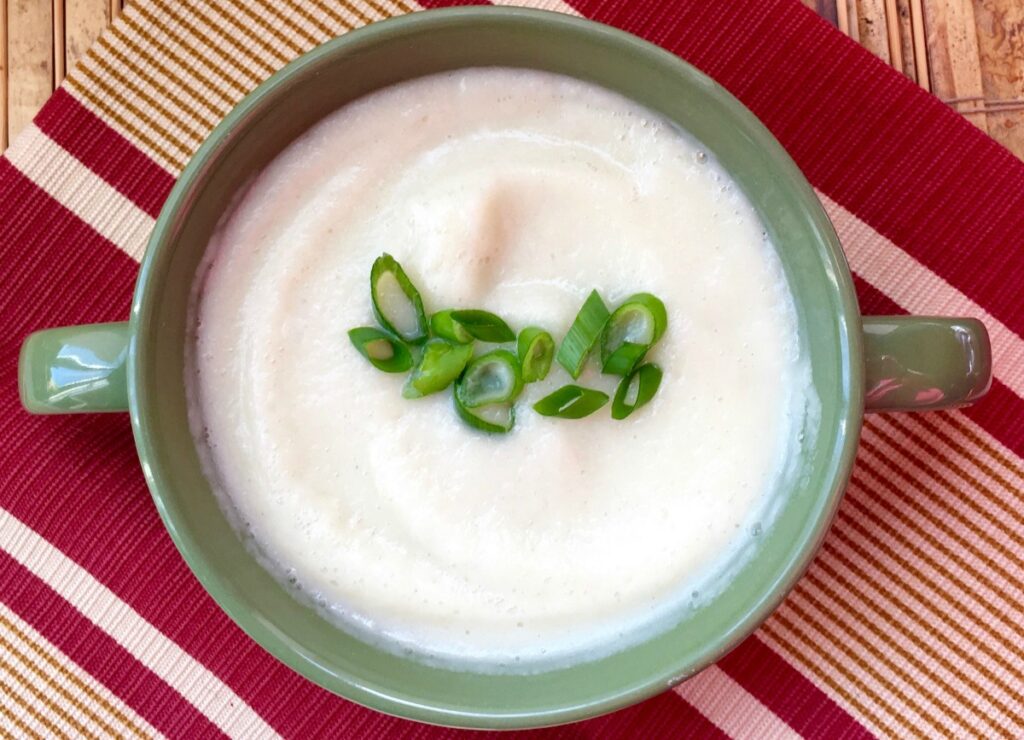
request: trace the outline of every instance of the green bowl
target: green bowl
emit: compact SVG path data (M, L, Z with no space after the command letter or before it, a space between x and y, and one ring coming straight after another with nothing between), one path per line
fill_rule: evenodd
M531 727L575 721L620 708L659 693L706 667L754 631L791 589L815 553L836 510L853 461L863 411L866 379L875 406L895 408L923 406L915 382L946 390L943 405L971 400L987 388L987 343L982 326L966 321L887 318L870 322L866 341L850 277L835 233L814 192L784 150L750 112L717 84L681 60L627 33L563 15L515 9L471 8L419 13L375 24L331 41L287 66L242 101L213 132L183 172L161 213L142 264L129 324L54 329L30 336L23 350L20 376L23 401L30 411L45 413L129 408L144 471L160 514L181 553L208 592L249 635L284 663L328 690L387 713L438 724L487 728ZM606 658L533 675L486 675L435 668L381 651L336 628L294 598L253 558L231 527L204 478L189 427L183 375L190 332L186 317L190 288L212 230L244 183L313 123L355 98L390 84L443 70L492 65L545 69L592 81L648 106L696 136L733 176L759 212L781 257L797 303L801 341L812 359L813 384L821 403L820 426L805 436L794 481L773 521L759 537L755 553L718 594L684 615L674 628ZM68 360L65 346L87 346L109 363L110 383L54 391L45 370ZM865 368L864 341L871 351ZM908 334L924 339L907 344Z

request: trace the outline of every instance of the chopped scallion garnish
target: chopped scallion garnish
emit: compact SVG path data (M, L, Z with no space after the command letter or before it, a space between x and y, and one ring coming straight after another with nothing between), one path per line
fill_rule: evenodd
M472 337L480 341L492 343L510 342L515 340L515 334L505 321L495 314L481 310L469 309L471 310L453 310L450 314L451 320L456 323Z
M576 385L570 384L560 388L534 404L533 408L542 415L568 419L578 419L588 416L603 406L608 402L608 395L600 391L583 387Z
M663 374L661 369L655 364L645 364L623 378L618 387L612 403L612 417L617 420L622 420L651 400L659 388Z
M371 269L371 299L375 316L382 327L407 342L419 344L426 340L428 332L427 321L421 296L399 263L390 255L385 253L375 261Z
M600 336L610 316L609 312L597 291L593 289L583 305L559 348L556 359L569 373L573 379L578 379L588 355Z
M385 372L394 373L404 372L410 369L414 363L413 356L406 344L397 337L383 330L373 327L359 327L349 331L348 335L352 343L360 353L376 368Z
M471 409L464 406L460 400L459 393L454 393L454 405L459 416L464 422L477 429L491 433L507 433L513 428L515 421L515 409L511 403L499 403Z
M546 331L537 327L528 327L520 332L517 344L517 351L522 373L522 378L525 383L530 383L542 380L548 375L554 356L555 345L552 336Z
M667 313L661 300L648 293L639 293L628 298L612 313L604 328L601 339L602 372L607 374L628 375L646 353L662 336L667 326Z
M463 407L470 409L501 403L509 403L515 400L522 391L523 385L519 363L515 355L505 349L497 349L475 358L469 364L456 384L455 393Z
M474 338L465 328L462 324L455 320L452 315L455 310L449 309L433 314L430 319L430 328L433 335L439 337L463 344L472 342Z
M426 343L420 361L409 377L403 389L403 396L407 398L417 398L446 389L459 377L472 355L472 345L457 344L445 339L433 338Z

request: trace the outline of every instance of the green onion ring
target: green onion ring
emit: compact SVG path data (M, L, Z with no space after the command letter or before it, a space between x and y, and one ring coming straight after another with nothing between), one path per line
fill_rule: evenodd
M612 403L612 417L617 420L625 419L636 410L645 405L650 401L659 389L663 374L659 366L652 364L645 364L623 378L618 387Z
M455 410L463 421L469 425L484 432L500 434L510 432L515 423L515 407L509 403L502 403L471 409L467 408L460 402L459 393L453 394Z
M433 338L426 343L419 363L410 375L402 391L404 397L414 399L440 391L446 388L459 377L472 355L472 345L462 345L438 338Z
M385 253L373 263L370 277L371 299L375 316L383 328L412 344L420 344L427 339L428 325L421 296L399 263L390 255ZM404 332L397 327L402 323L395 301L407 301L406 309L412 310L414 326L407 325Z
M407 345L394 335L375 327L360 327L349 330L348 335L350 340L357 350L375 367L383 372L394 373L404 372L410 369L414 363L413 357Z
M471 336L480 341L491 343L499 343L515 341L515 334L505 321L495 314L481 310L471 309L469 310L453 310L450 314L451 319L459 325Z
M463 325L454 319L452 315L455 311L452 309L448 309L433 314L430 319L430 328L433 335L439 337L462 344L471 343L474 338L466 329Z
M556 356L557 361L569 372L573 379L579 378L588 355L602 333L610 315L598 292L594 289L588 297L576 317L561 345Z
M542 380L548 375L553 360L555 347L554 341L549 332L537 327L528 327L520 332L517 343L517 353L522 372L522 378L525 383L530 383Z
M462 407L472 409L499 403L510 403L516 399L523 389L523 381L518 360L512 352L504 349L497 349L474 358L467 366L464 372L456 383L455 392Z
M570 384L562 387L535 403L533 407L540 415L569 419L578 419L588 416L606 404L609 398L606 393L576 385Z
M601 344L602 373L627 376L643 358L648 350L660 339L667 327L667 313L661 300L648 293L640 293L627 298L611 315L602 332Z

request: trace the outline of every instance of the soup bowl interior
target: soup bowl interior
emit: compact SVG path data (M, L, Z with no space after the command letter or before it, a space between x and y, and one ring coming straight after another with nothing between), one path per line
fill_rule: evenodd
M848 273L833 230L813 192L784 151L749 111L713 82L673 56L622 32L568 17L533 11L471 8L425 13L380 23L328 43L288 66L242 102L212 134L185 170L159 218L142 267L133 308L129 377L133 424L144 469L161 516L188 564L223 609L265 649L306 677L339 694L382 711L434 723L482 727L538 726L575 720L619 708L666 689L710 663L752 631L771 612L807 566L835 511L852 460L862 409L859 317ZM304 130L345 103L384 86L426 74L464 67L491 65L536 68L574 76L625 94L688 130L723 164L753 203L779 251L798 308L801 342L811 355L814 388L821 403L820 425L804 434L797 467L774 518L756 541L754 554L716 595L682 615L676 627L607 658L531 675L487 675L436 668L374 648L340 630L295 598L255 560L225 517L203 474L189 426L184 381L190 288L211 233L243 185Z

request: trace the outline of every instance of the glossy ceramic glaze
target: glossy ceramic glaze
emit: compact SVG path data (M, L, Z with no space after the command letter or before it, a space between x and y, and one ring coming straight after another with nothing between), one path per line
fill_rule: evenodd
M160 216L142 266L129 325L100 331L93 327L30 337L23 352L22 395L28 409L39 412L89 410L90 404L117 405L121 351L126 345L129 406L144 470L158 508L175 542L203 585L242 628L278 658L326 688L379 710L429 722L476 727L527 727L573 721L623 707L662 691L705 667L753 631L780 602L811 560L834 514L853 461L863 411L865 370L861 324L849 272L834 232L812 189L783 150L753 115L715 83L675 57L625 33L567 16L513 9L469 8L415 14L373 25L322 46L284 69L242 102L209 137L180 178ZM380 651L336 629L294 598L255 561L231 529L201 473L188 424L182 376L188 331L186 311L192 278L213 228L240 186L309 125L350 100L382 86L432 72L482 65L533 67L572 75L623 93L681 125L712 151L756 207L779 251L797 303L801 337L811 355L814 387L823 405L819 432L806 435L799 460L803 475L760 540L755 556L720 594L685 615L677 627L603 660L533 675L484 675L433 668ZM987 385L987 340L982 326L969 322L914 322L895 317L871 322L869 370L875 402L895 407L931 405L940 401L955 404L973 399ZM90 377L79 385L45 381L52 365L67 365ZM99 338L103 334L120 336L120 346ZM68 401L83 389L82 403Z

